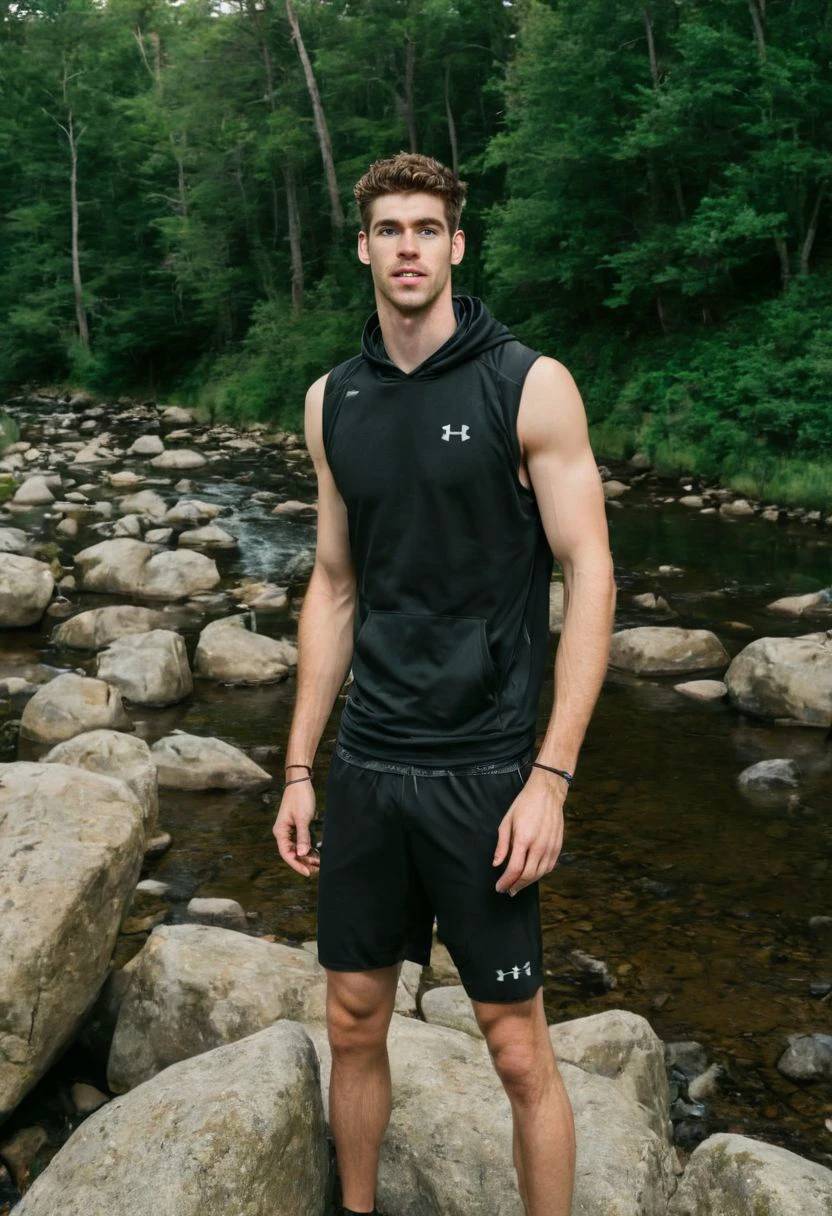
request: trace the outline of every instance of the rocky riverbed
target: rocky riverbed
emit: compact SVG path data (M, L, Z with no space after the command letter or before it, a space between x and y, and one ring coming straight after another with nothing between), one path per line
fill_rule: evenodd
M0 1213L106 1212L150 1213L161 1185L174 1195L172 1212L325 1213L335 1184L325 1122L327 1052L322 1020L323 975L314 955L314 890L280 863L271 834L294 687L296 620L314 552L314 476L299 436L200 424L187 412L124 401L110 406L49 396L7 404L21 437L0 458L0 875L7 897L0 929ZM832 1202L830 816L832 812L832 527L818 515L739 501L714 486L662 482L642 462L603 469L620 597L611 666L568 802L564 854L543 887L547 1015L579 1126L577 1212L640 1213L827 1213ZM430 969L404 968L392 1038L396 1103L379 1182L385 1216L515 1213L508 1112L447 953L437 941ZM553 656L563 600L556 580L550 595ZM324 773L337 725L337 705L316 762ZM291 1178L272 1167L287 1144L298 1159ZM551 679L541 703L541 732L552 699Z

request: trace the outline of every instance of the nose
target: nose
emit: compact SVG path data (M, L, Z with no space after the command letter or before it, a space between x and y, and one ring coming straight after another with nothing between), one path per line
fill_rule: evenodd
M418 253L418 247L413 233L406 229L403 229L399 237L397 249L398 256L403 260L408 260L414 258Z

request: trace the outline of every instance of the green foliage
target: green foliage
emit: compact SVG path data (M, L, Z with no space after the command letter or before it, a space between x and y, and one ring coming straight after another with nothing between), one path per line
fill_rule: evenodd
M604 0L294 0L329 128L340 201L349 219L343 233L334 228L312 103L281 1L147 0L20 0L0 17L0 157L0 388L40 380L70 381L108 392L177 393L215 415L300 427L307 385L355 350L372 300L366 273L355 262L351 186L372 159L412 146L448 162L455 153L469 188L466 258L455 279L458 288L481 294L524 341L567 362L583 391L597 452L613 456L646 447L661 464L816 498L832 445L828 335L832 300L832 24L814 0L769 7L712 0L642 7ZM75 148L80 291L73 284L70 182ZM89 343L81 337L79 311L88 319Z

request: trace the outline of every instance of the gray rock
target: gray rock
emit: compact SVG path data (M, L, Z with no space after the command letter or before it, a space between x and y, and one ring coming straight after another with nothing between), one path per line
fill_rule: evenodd
M0 553L26 555L30 542L27 533L21 529L10 527L0 527Z
M297 647L286 639L276 639L247 630L240 615L213 621L201 631L194 657L194 671L197 676L232 684L253 684L270 683L285 679L297 665Z
M468 1034L474 1038L482 1039L483 1035L476 1020L471 1002L462 985L447 985L430 989L423 994L421 1001L421 1013L426 1022L447 1027Z
M206 459L202 454L191 449L169 449L150 459L150 464L157 468L182 470L201 467L207 463Z
M121 512L139 514L155 521L161 521L167 509L164 499L155 491L146 489L120 499L118 504Z
M818 1033L807 1035L789 1035L789 1046L782 1054L777 1063L778 1070L793 1080L805 1081L832 1080L832 1035Z
M705 701L719 700L727 695L727 687L723 681L715 680L695 680L675 684L674 689L683 695L696 700Z
M752 1138L730 1133L717 1133L702 1141L691 1154L678 1188L668 1207L668 1216L806 1216L828 1216L832 1209L832 1171L780 1147Z
M17 506L32 506L54 502L54 496L44 476L36 474L27 478L15 493L11 501Z
M799 596L783 597L767 605L768 610L798 617L806 615L822 615L832 613L832 587L820 591Z
M0 628L17 628L34 624L40 620L52 596L54 585L54 578L50 568L47 564L30 557L13 553L4 553L0 562Z
M610 661L612 667L642 675L654 675L673 674L725 666L729 661L729 655L717 637L710 630L660 626L635 627L616 632L612 635Z
M754 509L747 500L740 498L732 501L723 502L719 508L720 514L730 517L747 517L754 514Z
M184 641L178 633L165 629L156 629L146 633L135 634L115 639L98 655L97 676L119 689L123 697L136 704L163 706L177 703L193 692L193 684Z
M145 542L128 538L102 541L77 553L74 560L79 583L85 590L141 596L152 599L175 600L203 591L210 591L220 583L220 576L213 559L193 551L156 551Z
M51 639L54 644L85 650L100 650L117 639L127 635L147 633L152 630L167 628L167 616L159 610L125 604L108 606L79 613L55 628Z
M164 445L161 438L158 434L148 434L137 437L127 450L127 455L154 456L160 454L164 449Z
M56 677L38 690L25 706L21 717L20 730L24 737L48 744L58 743L84 732L99 728L132 731L132 724L124 708L119 691L104 681L68 672Z
M240 749L218 738L195 736L182 731L176 731L152 744L151 753L156 768L159 785L164 788L197 790L255 788L273 780L270 774L254 762Z
M38 1177L15 1210L19 1216L114 1216L291 1216L317 1216L324 1211L328 1163L315 1052L302 1026L284 1021L228 1045L173 1065L152 1081L112 1101L84 1121Z
M150 838L156 829L158 821L158 787L156 770L148 744L143 739L115 730L100 729L87 731L55 746L42 758L42 762L69 765L121 780L131 789L144 809L144 825L146 837Z
M796 763L790 759L771 759L758 762L744 769L738 776L738 783L741 789L755 791L766 791L774 789L795 789L800 783L801 773Z
M0 946L0 1123L41 1077L81 1025L104 980L124 909L138 878L143 857L145 809L125 782L70 766L19 762L0 764L0 889L3 893Z
M215 524L210 524L199 528L185 531L180 534L178 543L180 547L192 548L200 550L207 549L217 549L224 550L235 549L239 546L236 538L222 528Z
M512 1159L510 1105L483 1042L458 1031L393 1015L390 1031L389 1048L393 1088L393 1113L381 1150L378 1193L379 1210L422 1216L523 1216ZM564 1062L559 1069L575 1112L577 1150L574 1212L624 1216L664 1216L679 1165L673 1148L647 1126L644 1109L624 1094L614 1080ZM319 1055L325 1106L329 1082L330 1054L325 1028L309 1027Z
M188 903L186 911L188 918L192 922L215 926L247 934L249 926L245 911L237 901L225 898L209 897L194 897Z
M115 1092L123 1092L141 1084L173 1063L243 1037L286 1017L313 1023L324 1019L325 973L310 953L217 927L195 924L157 925L133 962L131 979L119 1007L107 1068L108 1086Z
M760 717L792 719L812 726L827 727L832 723L832 631L795 637L767 637L751 641L732 661L725 676L730 700L741 710Z

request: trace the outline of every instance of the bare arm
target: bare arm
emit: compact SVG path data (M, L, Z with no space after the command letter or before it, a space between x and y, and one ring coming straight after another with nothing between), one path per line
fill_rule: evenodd
M286 754L286 766L298 764L312 766L320 739L350 666L353 650L353 628L355 608L355 576L350 553L346 508L336 486L324 452L322 432L323 399L326 377L321 377L307 392L305 411L305 438L316 469L318 488L318 519L315 563L300 613L298 628L297 691ZM309 824L314 816L315 800L311 783L300 781L286 789L273 831L282 857L298 872L308 876L314 857L308 857L306 866L298 860L309 852ZM287 780L305 776L303 768L293 768L287 772Z
M573 771L607 668L616 597L602 484L591 448L584 406L572 376L563 365L549 358L540 358L527 375L518 420L518 430L547 538L564 574L564 620L555 663L555 695L552 713L538 759L543 763Z
M573 771L607 668L616 596L602 485L590 444L584 406L572 376L562 364L543 357L534 364L526 378L518 418L518 434L549 545L564 570L564 621L555 663L555 697L548 727L537 759L544 764ZM508 865L496 884L496 890L514 893L551 871L557 861L563 842L563 803L568 787L563 778L535 768L501 823L493 864L500 864L510 852Z

